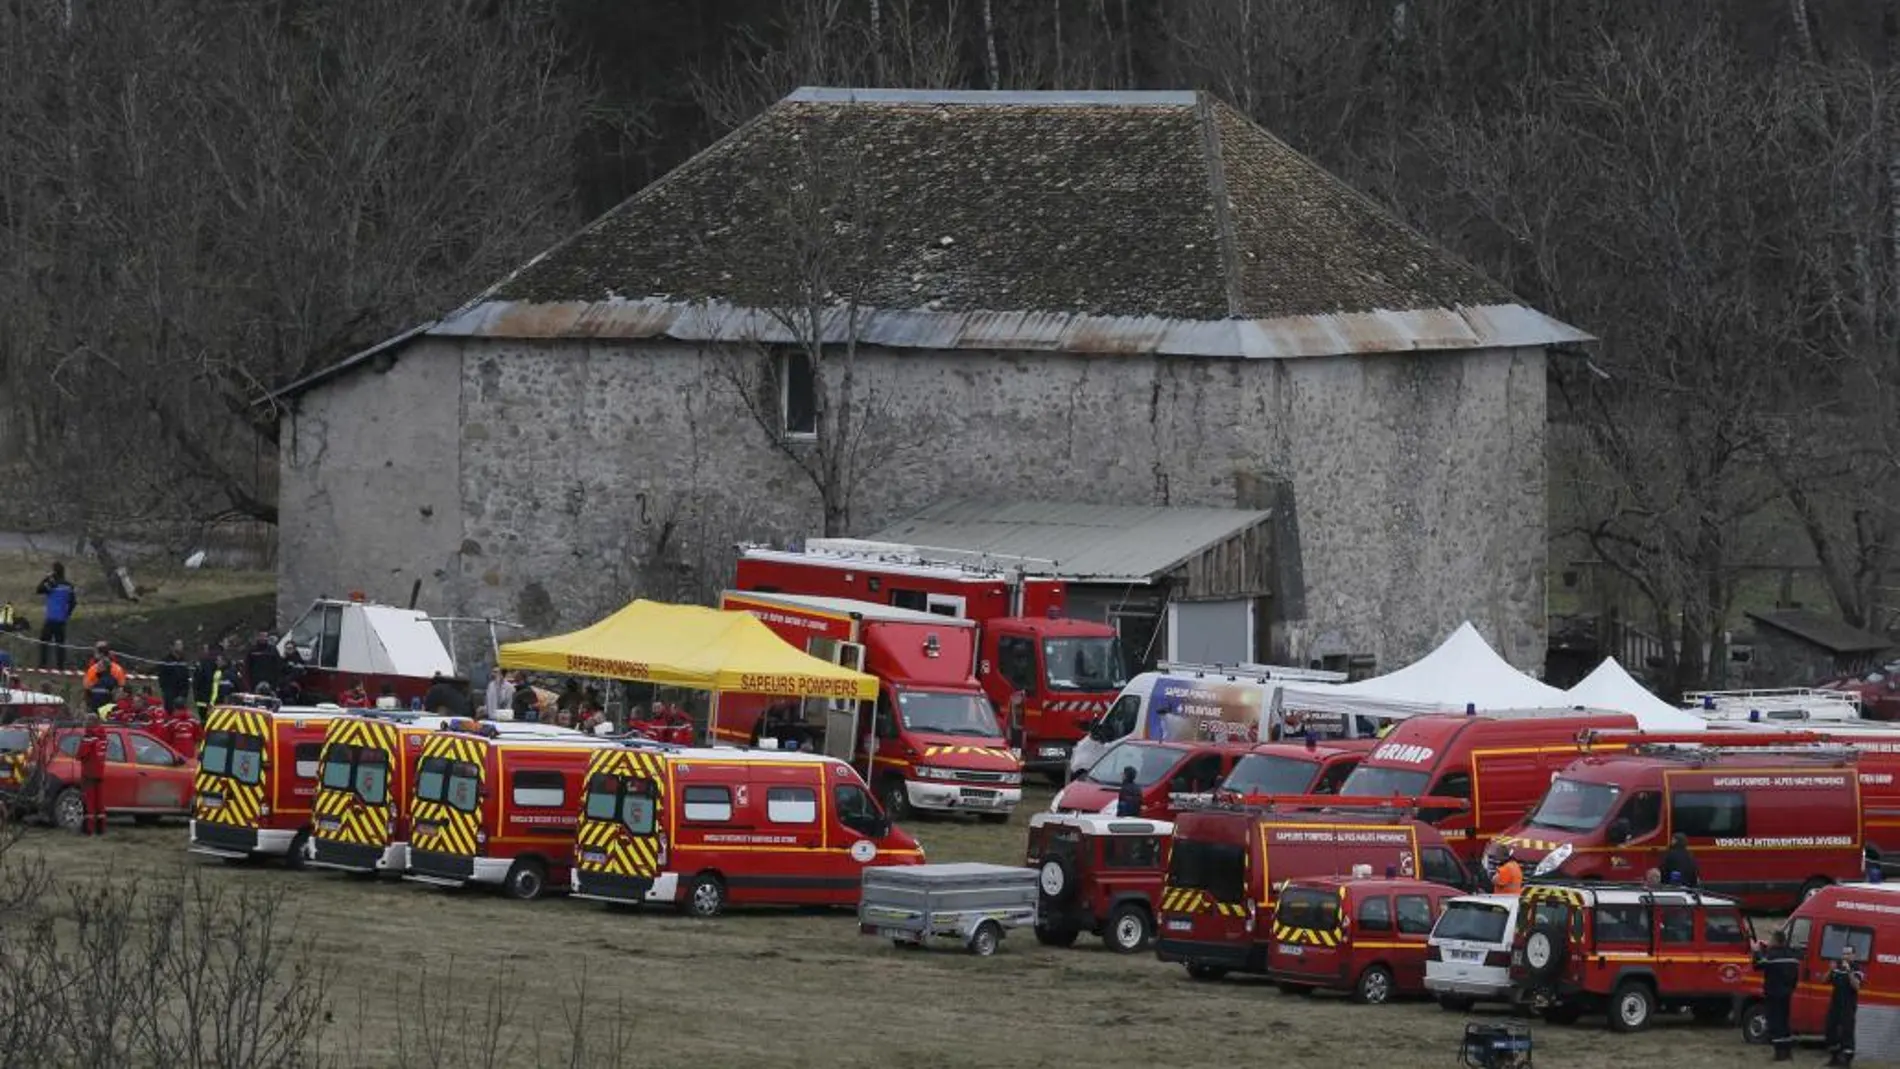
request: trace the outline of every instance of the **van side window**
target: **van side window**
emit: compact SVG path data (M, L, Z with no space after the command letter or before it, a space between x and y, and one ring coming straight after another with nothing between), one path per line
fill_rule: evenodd
M306 780L314 780L318 775L322 743L297 743L293 749L294 759L294 774L297 779Z
M1672 795L1672 829L1693 838L1736 837L1746 836L1745 801L1742 792L1677 792Z
M1660 825L1661 813L1661 798L1659 793L1654 791L1644 791L1634 794L1624 809L1622 819L1627 822L1631 840L1654 833Z
M1402 934L1426 935L1430 933L1433 923L1433 911L1429 899L1422 895L1401 895L1396 898L1397 929Z
M1105 868L1128 869L1150 869L1158 864L1160 856L1159 840L1149 836L1116 837L1106 838L1103 849L1103 863Z
M1390 901L1384 896L1373 896L1362 900L1357 911L1357 925L1362 932L1391 932L1392 922Z
M684 788L682 799L683 816L687 821L724 822L732 819L732 809L730 793L726 788L713 786L689 786Z
M565 779L561 772L540 770L522 770L513 773L510 781L512 805L530 808L556 808L565 803Z
M896 725L892 711L888 692L881 690L875 703L874 720L874 731L878 738L895 738L897 734Z
M1832 960L1840 958L1842 946L1852 946L1858 962L1870 961L1874 934L1871 929L1833 924L1825 924L1821 933L1820 956L1824 959Z
M856 784L840 784L833 787L834 803L839 820L844 826L867 836L874 835L880 830L881 814L866 791Z
M1100 741L1110 741L1124 737L1132 733L1141 701L1140 694L1129 693L1121 696L1114 704L1098 726L1099 737Z
M1789 934L1789 947L1797 951L1805 951L1810 941L1812 923L1811 918L1801 917L1792 920L1789 924L1787 930Z
M1429 791L1429 795L1469 800L1471 796L1471 778L1468 771L1459 770L1445 773ZM1418 810L1418 819L1428 823L1435 823L1469 811L1447 808L1431 808Z
M1704 925L1704 937L1707 942L1723 944L1740 944L1746 942L1742 921L1738 912L1733 910L1711 910L1706 915Z
M1449 850L1443 847L1433 846L1421 851L1421 869L1424 880L1460 888L1468 887L1470 882L1463 867Z
M1035 644L1030 640L1017 636L999 636L997 650L997 666L999 674L1016 690L1031 693L1036 690L1036 655Z
M1659 906L1660 920L1660 933L1662 942L1673 944L1695 942L1695 928L1693 908L1686 906Z
M122 735L117 732L108 733L107 758L108 762L121 763L126 762L126 754ZM314 778L314 764L310 776L302 776L301 770L303 766L300 762L299 767L301 778Z
M767 789L767 819L773 823L790 824L815 824L817 817L817 805L815 792L809 788L799 787L772 787Z

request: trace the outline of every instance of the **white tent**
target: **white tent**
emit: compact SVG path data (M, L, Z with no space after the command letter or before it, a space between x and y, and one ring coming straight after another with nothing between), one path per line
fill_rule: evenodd
M1636 717L1639 729L1651 731L1694 731L1707 727L1699 718L1663 703L1617 670L1649 702L1634 708L1633 696L1617 691L1614 701L1594 700L1549 686L1508 664L1467 621L1436 649L1418 661L1383 676L1348 684L1286 683L1280 690L1281 709L1369 716L1394 717L1465 711L1470 706L1480 713L1523 715L1532 712L1556 715L1586 707L1592 712L1628 712Z
M1606 710L1631 713L1637 717L1645 731L1699 731L1707 729L1707 721L1702 717L1670 705L1652 693L1630 675L1612 656L1605 660L1585 678L1567 692L1571 704Z
M1467 621L1436 649L1418 661L1383 676L1346 684L1289 683L1282 688L1283 708L1322 712L1390 716L1465 711L1469 704L1480 711L1497 710L1563 709L1575 704L1564 691L1551 687L1516 669L1495 652Z

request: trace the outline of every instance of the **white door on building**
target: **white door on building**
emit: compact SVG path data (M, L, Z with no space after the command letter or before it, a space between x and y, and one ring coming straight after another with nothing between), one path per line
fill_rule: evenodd
M1254 602L1251 598L1219 601L1173 602L1168 607L1167 661L1194 664L1238 664L1254 661L1255 637Z

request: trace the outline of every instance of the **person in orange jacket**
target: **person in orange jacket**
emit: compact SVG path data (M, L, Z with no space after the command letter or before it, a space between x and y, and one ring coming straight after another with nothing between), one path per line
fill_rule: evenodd
M83 678L83 687L88 697L89 707L95 710L110 703L114 692L125 685L126 671L112 656L108 645L101 641L95 648L94 657Z
M81 834L90 836L103 835L105 831L105 812L103 802L103 785L107 755L107 733L101 724L94 722L87 726L76 752L80 766L82 792L85 812L80 827Z
M1505 847L1493 881L1493 892L1500 894L1516 894L1522 891L1524 881L1524 876L1522 868L1511 849Z

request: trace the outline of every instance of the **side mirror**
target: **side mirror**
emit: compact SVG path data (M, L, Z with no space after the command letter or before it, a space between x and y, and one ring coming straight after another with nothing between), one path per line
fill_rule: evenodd
M1608 838L1614 844L1620 844L1628 842L1632 837L1632 829L1629 821L1620 819L1612 823L1608 831Z

